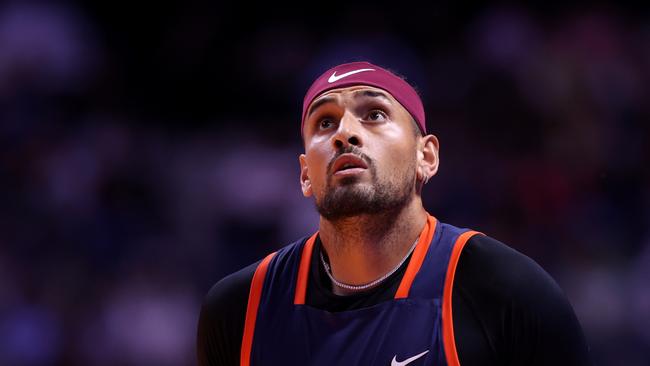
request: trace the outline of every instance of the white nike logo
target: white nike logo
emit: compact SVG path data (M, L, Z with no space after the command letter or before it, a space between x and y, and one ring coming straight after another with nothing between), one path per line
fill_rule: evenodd
M423 356L430 351L428 350L409 358L403 361L397 361L396 358L396 354L392 360L391 365L392 366L404 366L410 363Z
M375 71L375 69L367 68L363 69L361 69L355 70L341 74L342 75L336 75L336 71L329 77L328 82L331 83L335 82L341 79L354 74L367 71Z

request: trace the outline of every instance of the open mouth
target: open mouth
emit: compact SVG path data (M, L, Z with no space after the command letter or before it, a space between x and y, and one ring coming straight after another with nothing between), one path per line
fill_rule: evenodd
M368 166L365 161L361 158L355 155L351 154L343 154L335 160L332 171L335 175L360 173L368 168Z

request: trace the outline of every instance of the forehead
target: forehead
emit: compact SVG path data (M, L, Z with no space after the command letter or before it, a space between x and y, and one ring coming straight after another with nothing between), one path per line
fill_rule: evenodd
M356 85L354 86L332 89L325 92L316 97L310 104L307 110L310 110L322 104L325 100L334 102L344 99L349 99L362 96L366 97L387 98L389 102L399 104L391 94L385 90L371 86L361 85Z

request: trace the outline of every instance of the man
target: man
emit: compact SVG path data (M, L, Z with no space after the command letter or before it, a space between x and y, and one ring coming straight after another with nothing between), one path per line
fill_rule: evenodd
M309 238L304 238L219 281L208 293L200 316L198 334L198 356L200 365L579 365L587 363L587 350L580 326L564 294L551 277L532 260L486 235L442 223L425 211L421 198L422 187L437 172L439 161L437 137L426 132L424 109L417 93L405 80L382 68L364 61L339 65L325 72L314 82L304 97L301 131L306 152L299 157L302 194L314 198L320 216L319 231Z

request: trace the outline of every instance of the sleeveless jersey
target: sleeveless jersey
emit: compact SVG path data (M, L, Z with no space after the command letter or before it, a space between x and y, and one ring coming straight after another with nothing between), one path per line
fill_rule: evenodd
M445 365L454 366L459 364L454 340L451 302L454 273L462 248L470 237L478 233L439 222L429 215L394 298L366 308L333 313L306 305L305 301L311 256L317 233L307 239L302 239L267 256L258 266L253 277L250 290L241 349L241 366L288 365L384 365L388 366Z

